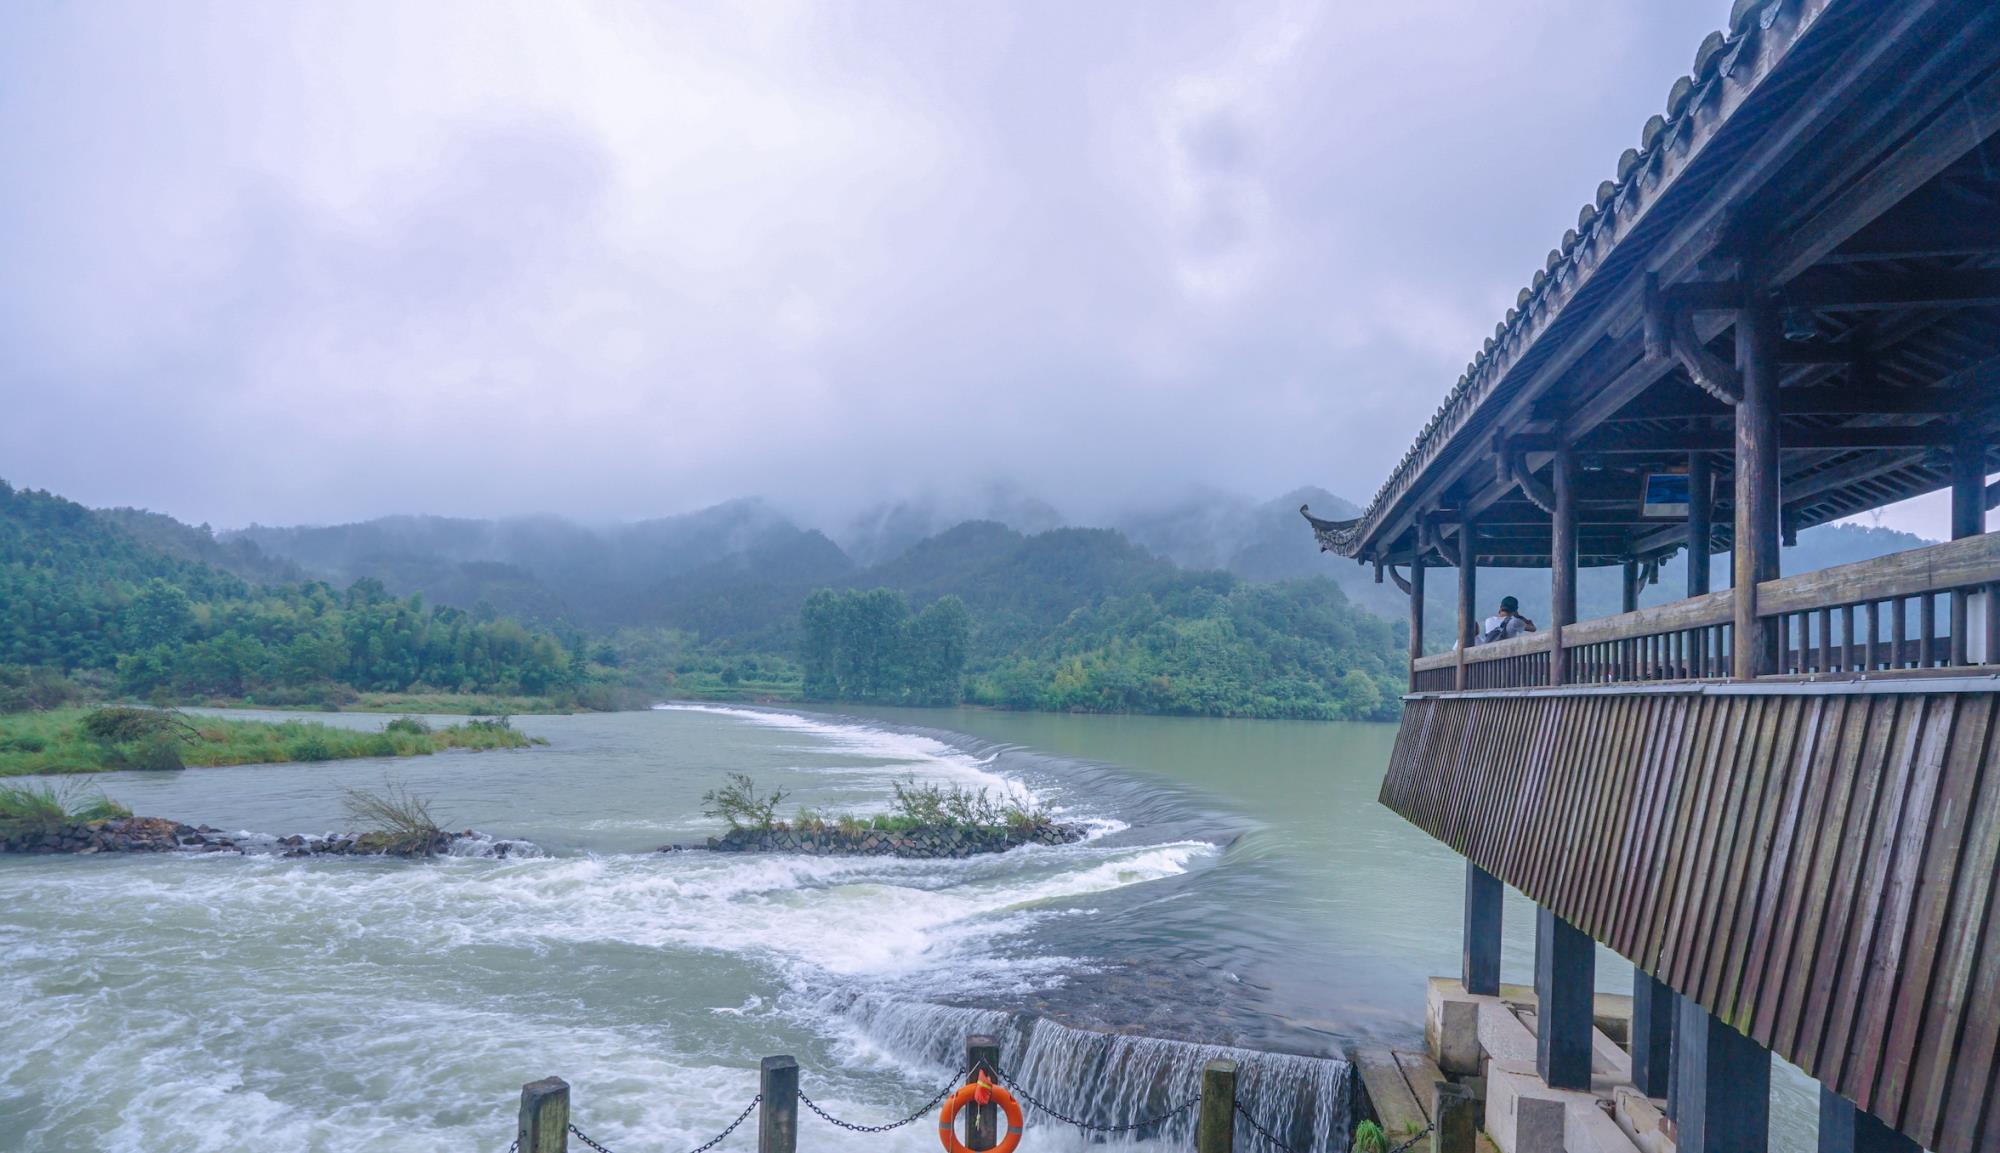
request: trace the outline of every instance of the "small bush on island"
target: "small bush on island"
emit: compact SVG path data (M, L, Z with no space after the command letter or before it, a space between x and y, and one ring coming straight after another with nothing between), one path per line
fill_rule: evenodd
M344 789L343 806L360 833L358 844L391 855L433 856L445 833L431 814L429 796L416 794L400 783L386 780L381 790Z
M428 722L417 716L402 716L389 721L383 726L386 733L403 733L413 735L427 735L433 730Z
M705 792L703 816L726 820L731 832L794 831L818 835L831 831L850 838L869 831L904 832L925 829L1005 830L1024 837L1056 823L1047 810L1024 798L996 801L989 790L917 782L914 777L893 784L894 811L865 818L851 813L832 814L802 806L790 823L776 819L777 809L789 792L780 788L763 794L747 774L729 773L725 786Z
M782 789L775 789L768 794L759 793L751 777L744 773L733 772L726 775L726 784L703 794L703 816L725 819L732 830L766 830L780 827L775 817L778 807L789 793Z

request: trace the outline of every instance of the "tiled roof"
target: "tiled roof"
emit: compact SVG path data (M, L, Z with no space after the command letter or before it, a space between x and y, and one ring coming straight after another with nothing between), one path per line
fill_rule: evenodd
M1314 527L1324 547L1350 555L1369 537L1390 503L1402 495L1446 443L1464 428L1466 421L1569 299L1647 211L1697 150L1696 139L1713 133L1766 69L1745 68L1746 63L1770 63L1807 29L1827 0L1734 0L1727 31L1712 31L1699 45L1691 72L1672 83L1664 109L1644 123L1637 147L1626 149L1616 163L1614 177L1599 184L1595 197L1580 208L1576 227L1566 231L1481 347L1354 526L1333 533Z

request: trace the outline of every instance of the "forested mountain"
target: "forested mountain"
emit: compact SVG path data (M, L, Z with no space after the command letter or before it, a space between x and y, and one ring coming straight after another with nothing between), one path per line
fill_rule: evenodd
M201 558L209 549L187 535L203 531L127 510L101 514L47 493L15 489L0 480L0 663L114 677L118 690L134 696L258 698L269 702L335 699L330 690L430 690L546 694L578 685L586 671L554 638L511 621L478 621L459 608L391 597L379 581L365 579L340 592L324 582L254 584ZM288 573L246 541L215 546L217 556L243 572Z
M733 635L759 632L770 618L765 602L793 597L787 611L812 587L850 571L854 564L824 534L797 526L759 500L739 500L680 516L595 528L550 517L480 520L403 515L345 525L277 528L257 525L226 536L224 540L250 540L269 553L289 558L310 575L342 584L363 577L377 578L399 593L414 593L473 609L483 600L494 613L540 623L606 628L629 624L665 625Z

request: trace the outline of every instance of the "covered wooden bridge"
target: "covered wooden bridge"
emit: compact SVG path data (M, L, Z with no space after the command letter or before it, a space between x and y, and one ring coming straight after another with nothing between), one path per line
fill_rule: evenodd
M1468 858L1464 982L1475 993L1498 990L1501 882L1538 903L1539 1074L1550 1085L1588 1086L1593 938L1637 966L1633 1079L1672 1100L1682 1151L1764 1149L1770 1052L1780 1053L1823 1083L1821 1149L2000 1150L2000 610L2000 537L1984 533L2000 446L2000 6L1990 0L1741 0L1540 267L1361 518L1312 524L1324 547L1388 573L1411 593L1411 692L1382 801ZM1783 573L1781 545L1799 531L1933 491L1950 490L1952 541L1817 573ZM1489 569L1548 568L1553 611L1535 634L1474 646L1485 604L1476 577ZM1577 621L1578 567L1623 566L1625 613ZM1424 590L1452 567L1459 601L1455 633L1425 628ZM1666 565L1686 565L1687 600L1639 609L1643 583ZM1729 556L1727 587L1710 589L1715 555Z

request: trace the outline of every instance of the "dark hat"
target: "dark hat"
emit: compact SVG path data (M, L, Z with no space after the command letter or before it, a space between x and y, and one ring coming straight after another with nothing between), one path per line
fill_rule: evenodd
M1501 610L1510 613L1518 613L1519 609L1518 602L1516 598L1510 595L1502 598L1499 606Z

